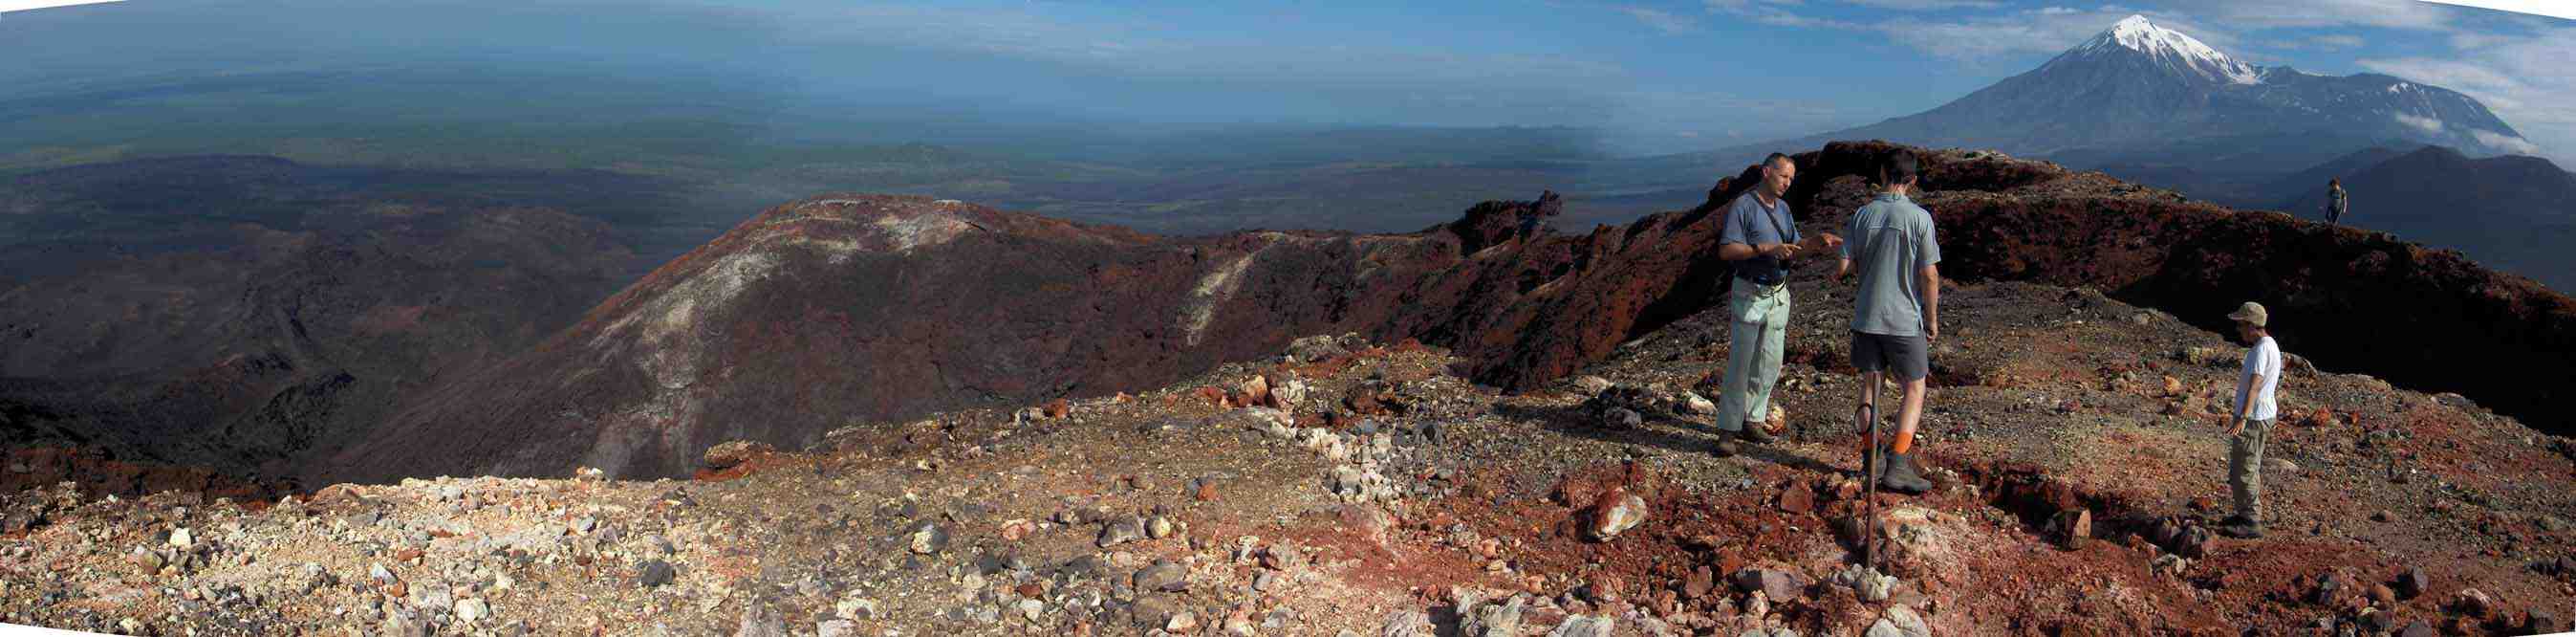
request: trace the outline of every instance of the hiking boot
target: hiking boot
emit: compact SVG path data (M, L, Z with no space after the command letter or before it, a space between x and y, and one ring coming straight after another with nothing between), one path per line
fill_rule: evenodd
M2228 518L2218 530L2220 534L2235 538L2246 539L2260 539L2262 535L2258 523L2240 516Z
M1744 441L1756 444L1769 444L1775 442L1777 438L1765 430L1767 423L1744 422L1741 437Z
M1737 434L1732 431L1719 430L1716 435L1716 439L1710 452L1717 457L1732 457L1741 451L1740 445L1735 441Z
M1929 491L1933 485L1919 475L1919 467L1913 462L1912 453L1898 455L1891 450L1882 449L1881 454L1885 467L1878 477L1880 487L1892 491L1910 495L1919 494Z

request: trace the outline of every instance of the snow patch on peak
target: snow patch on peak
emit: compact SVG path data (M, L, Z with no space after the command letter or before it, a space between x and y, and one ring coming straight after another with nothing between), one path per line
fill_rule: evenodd
M2259 84L2263 75L2257 67L2235 59L2186 34L2154 25L2145 16L2132 14L2073 50L2077 52L2103 51L2113 47L2123 48L2145 54L2160 61L2178 65L2180 70L2218 81L2237 84Z

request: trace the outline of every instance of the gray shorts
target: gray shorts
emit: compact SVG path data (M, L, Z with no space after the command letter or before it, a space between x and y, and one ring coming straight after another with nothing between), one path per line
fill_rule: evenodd
M1920 380L1928 377L1928 356L1925 336L1892 336L1854 331L1852 335L1851 362L1860 373L1883 371L1889 372L1900 381Z

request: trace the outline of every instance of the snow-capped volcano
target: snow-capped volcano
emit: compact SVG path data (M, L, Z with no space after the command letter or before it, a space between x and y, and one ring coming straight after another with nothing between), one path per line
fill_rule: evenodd
M2476 100L2452 90L2384 75L2329 76L2243 62L2189 35L2132 14L2038 67L1926 112L1794 141L1877 138L1922 145L1996 148L2017 154L2045 156L2075 165L2184 162L2203 164L2221 158L2280 165L2311 165L2365 148L2399 142L2444 145L2476 155L2531 153L2532 145Z
M2195 75L2215 81L2236 84L2255 84L2261 81L2262 73L2256 66L2235 59L2186 34L2154 25L2143 15L2131 15L2052 61L2050 65L2100 54L2121 53L2114 48L2148 56L2168 66L2176 74Z

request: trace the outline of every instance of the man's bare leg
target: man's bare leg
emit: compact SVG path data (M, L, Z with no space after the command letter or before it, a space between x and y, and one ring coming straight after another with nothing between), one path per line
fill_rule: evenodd
M1927 391L1927 385L1923 378L1904 382L1899 427L1891 447L1892 451L1899 454L1909 453L1917 428Z

